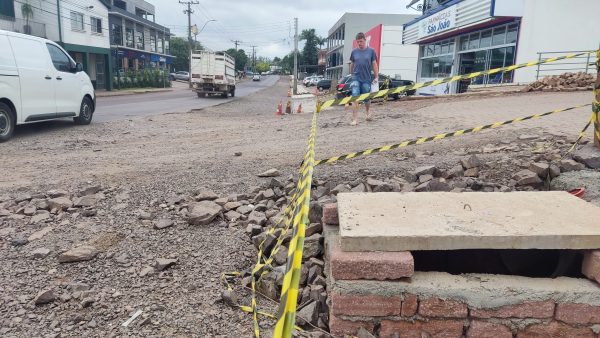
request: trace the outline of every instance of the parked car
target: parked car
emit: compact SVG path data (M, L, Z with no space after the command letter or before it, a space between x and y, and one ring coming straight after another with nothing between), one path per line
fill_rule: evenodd
M0 30L0 112L0 143L10 139L17 125L68 117L73 117L75 124L86 125L90 123L95 109L96 97L90 78L83 70L82 64L75 62L64 49L52 41L28 35Z
M261 79L261 75L259 74L255 74L252 79L252 81L260 81Z
M309 84L315 76L308 76L304 78L302 82L304 86L308 86Z
M316 86L318 82L325 78L322 76L316 76L312 78L307 85L308 86Z
M318 90L322 91L323 90L332 88L331 87L331 80L329 79L323 79L319 81L316 86L317 86Z
M414 81L408 80L401 80L395 79L383 74L379 74L379 86L380 90L386 89L397 88L397 87L414 85ZM351 75L347 75L341 79L337 87L337 91L336 98L343 98L351 95L351 91L350 87L351 81ZM411 90L396 94L391 95L392 99L397 99L401 96L411 96L416 94L416 90Z
M179 72L171 73L170 74L171 81L177 80L188 81L189 81L189 72L187 71L177 71Z

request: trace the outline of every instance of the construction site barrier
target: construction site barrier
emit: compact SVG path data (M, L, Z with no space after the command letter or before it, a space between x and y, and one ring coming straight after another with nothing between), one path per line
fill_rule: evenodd
M400 143L393 144L346 154L316 161L314 165L319 165L327 163L333 163L342 160L354 158L361 156L374 154L413 145L417 145L446 138L460 136L468 134L475 133L488 129L495 129L504 126L551 115L592 105L590 104L585 104L572 107L554 110L549 112L522 117L509 120L466 129L459 130L452 132L438 134L433 136L418 138L411 140L404 141Z
M303 331L296 324L296 309L304 244L305 230L309 221L310 193L315 165L324 164L404 147L472 133L551 115L592 105L593 114L575 142L565 155L569 153L580 143L589 127L593 124L596 140L600 139L600 51L595 51L597 54L598 80L594 88L595 99L593 103L555 110L548 112L448 133L411 140L316 161L314 152L317 126L317 116L323 109L336 105L343 105L351 102L362 101L421 88L467 79L472 79L479 76L518 69L594 53L592 51L541 60L457 76L379 91L374 93L317 103L317 108L313 115L307 148L300 168L298 181L291 198L280 219L266 231L266 236L259 245L256 263L252 270L251 291L252 296L250 306L235 304L241 310L252 314L254 337L260 337L259 316L276 319L273 337L291 338L293 330ZM289 246L280 300L277 313L273 314L258 310L256 285L269 270L275 256L279 251L290 230L292 234ZM239 272L223 273L221 277L228 291L233 291L229 280L241 277ZM275 244L267 257L264 251L264 246L268 236L273 236L280 231Z
M522 68L535 66L541 64L549 63L577 57L596 52L594 51L570 54L564 56L551 58L498 68L463 75L459 75L420 83L408 86L402 86L391 89L382 90L377 92L363 94L361 95L326 101L322 104L322 109L325 109L334 105L344 105L352 102L369 100L387 95L397 94L411 90L414 90L467 79L472 79L484 75L489 75L501 72L510 71Z

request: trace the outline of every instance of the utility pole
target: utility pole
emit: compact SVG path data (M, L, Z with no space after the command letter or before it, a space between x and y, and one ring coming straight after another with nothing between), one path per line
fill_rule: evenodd
M257 73L256 72L256 57L255 48L258 46L251 46L253 51L252 54L253 52L253 74Z
M294 61L293 80L293 94L297 96L298 76L298 18L294 18L295 35L294 36Z
M60 0L57 0L57 13L58 25L59 43L62 47L63 44L62 35L62 28L60 4Z
M232 41L235 45L236 52L238 49L238 45L242 43L242 41L238 40L231 40L231 43Z
M193 12L192 8L191 10L191 5L199 4L199 2L194 0L190 1L183 1L179 0L179 3L182 4L187 5L187 10L182 11L188 15L188 35L189 57L189 70L188 68L189 74L189 88L192 88L192 81L191 83L192 77L191 65L192 59L191 61L191 56L193 49L192 44L193 46L192 34L191 15Z

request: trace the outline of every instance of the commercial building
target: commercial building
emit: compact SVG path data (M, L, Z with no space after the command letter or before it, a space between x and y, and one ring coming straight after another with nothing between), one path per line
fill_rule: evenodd
M332 79L338 79L348 74L348 64L353 46L353 42L357 33L367 31L378 25L391 26L400 26L416 18L416 15L389 14L358 13L345 13L332 27L328 32L327 45L327 56L326 77ZM401 45L401 38L396 40L382 40L382 44L391 43Z
M153 5L143 0L110 0L108 13L110 29L110 46L113 59L115 72L121 73L130 70L137 70L147 68L167 68L173 62L170 53L170 29L155 23L155 9Z
M112 89L112 83L108 26L108 6L101 0L74 1L70 0L23 1L15 0L0 0L0 29L8 30L43 37L57 42L72 56L75 61L83 64L84 71L88 73L93 84L96 89Z
M600 11L600 1L578 0L563 1L549 0L425 0L423 4L423 15L403 25L403 44L415 44L419 46L418 81L427 81L456 75L482 71L559 55L574 51L596 50L600 42L600 27L597 23L597 16ZM585 57L573 62L564 63L557 67L532 67L519 69L514 71L482 76L469 80L420 89L419 94L432 95L464 92L471 86L511 83L529 83L542 76L558 74L567 71L591 71L593 67L586 66L593 58L589 60ZM419 2L413 0L410 5Z

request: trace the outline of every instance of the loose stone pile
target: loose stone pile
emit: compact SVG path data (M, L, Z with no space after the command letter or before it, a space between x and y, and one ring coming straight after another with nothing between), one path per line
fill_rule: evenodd
M593 75L582 72L575 73L565 73L560 75L548 76L530 84L522 90L526 92L535 91L565 91L588 90L592 90L595 79Z

